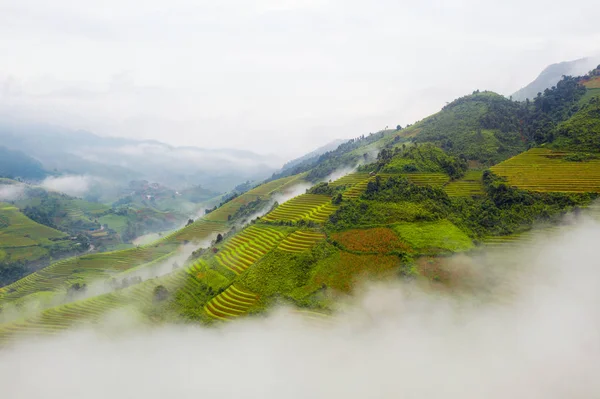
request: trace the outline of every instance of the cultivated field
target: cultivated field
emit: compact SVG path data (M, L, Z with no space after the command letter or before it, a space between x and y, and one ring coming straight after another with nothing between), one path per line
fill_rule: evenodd
M69 247L71 243L65 233L37 223L27 217L23 214L15 207L5 203L0 203L0 261L14 262L21 260L33 261L45 256L49 256L49 248L61 246L61 242Z
M169 244L133 248L125 250L86 255L60 261L27 276L3 288L0 292L0 298L4 302L18 299L39 291L66 291L73 283L88 284L95 280L104 280L115 274L125 271L131 268L151 262L155 259L171 253L177 249L177 245Z
M370 180L370 178L368 177L355 184L344 192L343 194L343 198L346 199L355 199L359 197L363 194L366 189L367 185Z
M589 80L583 82L584 86L589 89L600 89L600 76L595 76L597 77L594 77Z
M201 241L214 239L218 233L224 233L227 229L227 225L224 223L211 221L204 219L199 219L190 225L178 230L163 238L160 242L175 242L179 243L192 242L201 242Z
M199 264L195 264L186 269L180 269L157 279L151 279L124 289L118 289L113 292L52 307L44 310L32 316L6 323L0 325L0 347L16 339L20 339L29 336L44 336L53 335L74 326L101 326L104 319L110 312L123 308L129 319L139 318L140 321L144 321L141 312L145 307L153 305L154 298L153 294L156 286L161 285L166 288L168 292L174 292L180 288L185 295L185 285L188 276L197 273Z
M375 176L379 176L383 180L393 177L405 177L412 183L421 186L429 185L435 187L441 188L443 186L449 181L449 177L445 174L441 173L409 173L405 174L383 173L379 173ZM368 182L374 179L376 177L368 177L368 176L357 183L344 192L343 197L346 199L354 199L360 197L366 189Z
M222 320L229 320L240 316L247 312L250 307L258 300L258 295L234 285L232 285L208 302L204 309L208 315L214 318Z
M330 183L332 187L346 186L348 188L364 181L369 178L369 173L363 172L357 172L355 173L351 173L340 178Z
M225 222L229 221L229 217L234 215L242 206L258 199L268 199L268 197L276 192L284 191L302 182L302 177L305 175L295 175L293 176L287 177L269 182L259 186L233 199L207 215L203 218L209 221Z
M237 274L240 274L273 248L283 239L284 234L274 228L264 225L252 225L230 239L225 244L216 256L216 259L218 263Z
M278 249L283 251L290 252L298 253L309 250L317 243L325 238L325 235L317 231L311 230L297 230L288 236L279 244Z
M491 168L493 172L502 177L506 178L509 184L527 190L545 192L600 192L600 159L593 159L579 162L569 161L565 159L570 154L566 152L560 152L542 148L535 148L509 159Z
M307 220L311 220L320 223L325 222L328 218L338 207L332 205L330 196L325 195L307 194L303 194L288 201L278 207L263 218L266 221L297 221L302 219Z
M483 172L478 170L471 170L466 173L464 177L458 180L449 182L448 184L444 186L444 190L450 197L454 197L484 195L485 193L482 182L482 176Z
M372 253L388 253L399 250L404 251L411 249L408 245L400 240L391 228L377 227L379 228L361 229L353 229L338 233L332 234L331 238L339 243L347 249L353 251Z
M397 233L401 240L407 243L414 249L423 253L454 252L464 251L472 248L473 244L470 238L461 230L448 220L438 220L440 221L428 222L402 223L393 226L393 230Z

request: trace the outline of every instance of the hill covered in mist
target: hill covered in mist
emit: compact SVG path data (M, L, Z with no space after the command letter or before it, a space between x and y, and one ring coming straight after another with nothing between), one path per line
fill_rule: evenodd
M4 121L0 125L0 142L7 148L20 151L38 160L46 170L64 174L93 176L121 184L126 184L130 181L143 179L164 184L176 189L197 185L221 192L229 190L245 180L262 180L279 167L279 160L270 160L249 151L226 149L210 150L193 147L175 147L156 141L142 141L111 137L101 137L85 131L76 131L45 125L37 125Z
M14 364L13 352L35 358L34 376L50 366L71 336L85 358L96 356L96 346L109 357L125 355L115 368L143 370L142 375L156 375L157 365L135 359L158 353L154 362L169 370L188 352L199 350L189 363L207 375L223 369L257 373L257 378L243 384L182 384L180 374L159 373L181 391L238 395L264 391L263 374L272 376L272 363L285 366L285 384L275 377L270 393L289 394L290 382L309 397L312 391L296 380L298 363L319 379L325 371L312 369L325 358L338 362L340 354L359 349L360 359L353 355L341 364L329 390L362 397L378 393L383 397L422 390L433 366L442 376L449 365L461 364L465 370L445 383L444 396L449 390L465 397L527 395L553 396L550 386L570 392L562 379L543 379L543 383L498 384L512 389L487 389L505 376L505 368L585 379L597 362L597 330L595 277L598 269L593 253L593 241L598 235L600 179L598 70L579 78L565 78L532 102L515 102L488 91L476 91L451 102L435 114L407 126L361 135L315 157L308 157L257 185L245 183L184 227L139 246L108 252L91 252L58 261L0 289L0 346L16 348L3 364ZM377 365L389 379L389 364L380 364L389 353L398 356L391 369L422 380L390 384L383 378L365 388L347 375L368 373L363 360ZM58 368L85 377L90 363L62 355ZM475 369L486 388L469 390ZM96 393L119 390L104 380ZM28 346L31 337L44 337L39 347ZM428 397L438 393L437 388L425 389ZM111 336L112 342L96 338L97 334ZM456 377L465 382L457 392ZM36 386L18 392L36 393ZM130 188L147 188L143 182ZM585 383L578 392L588 393Z
M512 98L517 101L525 101L528 97L531 101L536 97L538 93L544 92L544 90L556 85L560 81L563 76L579 76L584 75L591 70L600 65L600 57L588 57L570 61L566 61L550 65L543 70L538 77L526 86L512 94Z

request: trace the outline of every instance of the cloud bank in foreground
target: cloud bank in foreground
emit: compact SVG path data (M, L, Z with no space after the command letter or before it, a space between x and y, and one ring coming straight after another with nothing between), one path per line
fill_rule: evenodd
M474 278L472 288L456 293L433 292L414 283L371 285L327 322L309 323L292 311L281 309L266 318L248 319L212 329L173 326L148 331L135 329L117 338L108 339L90 331L74 332L49 341L26 342L0 353L0 381L5 395L10 398L67 397L105 398L238 398L401 398L594 398L600 390L597 372L600 368L600 314L597 309L600 298L597 282L600 277L600 259L595 251L600 238L600 224L583 221L575 230L556 238L545 238L524 250L511 254L489 254L460 260Z

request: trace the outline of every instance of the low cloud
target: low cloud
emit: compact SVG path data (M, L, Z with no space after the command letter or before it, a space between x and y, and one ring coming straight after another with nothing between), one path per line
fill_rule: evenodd
M16 184L4 185L0 184L0 201L12 201L17 200L21 198L25 195L25 185L21 184Z
M296 310L280 309L265 318L249 318L214 328L172 326L154 329L136 327L128 313L114 314L99 331L76 331L47 341L29 341L0 353L0 380L6 397L29 399L43 397L128 398L132 397L225 398L390 398L407 397L430 398L595 398L600 389L597 371L600 367L600 316L598 312L600 268L596 247L600 239L600 224L585 220L575 228L556 237L545 236L518 252L492 251L473 256L457 258L473 284L469 289L447 291L414 282L368 285L362 294L343 305L337 314L321 321L309 321ZM112 322L121 327L119 336L106 333Z
M93 182L92 178L88 176L74 175L69 176L53 177L46 178L41 184L42 187L48 190L61 192L72 196L79 197L83 196L90 188Z

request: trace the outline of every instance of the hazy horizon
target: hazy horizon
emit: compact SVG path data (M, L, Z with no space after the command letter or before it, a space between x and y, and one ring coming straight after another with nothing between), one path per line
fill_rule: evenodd
M0 3L0 49L8 56L0 67L0 104L6 116L90 131L96 134L141 139L153 139L177 146L246 149L262 154L275 153L290 160L338 138L350 138L399 124L412 123L438 110L448 101L477 89L487 89L508 95L529 83L549 64L599 54L600 30L594 19L600 5L589 0L577 1L567 7L538 0L499 3L467 1L406 3L383 0L369 3L314 0L219 2L109 0L96 4L80 2L27 0Z

